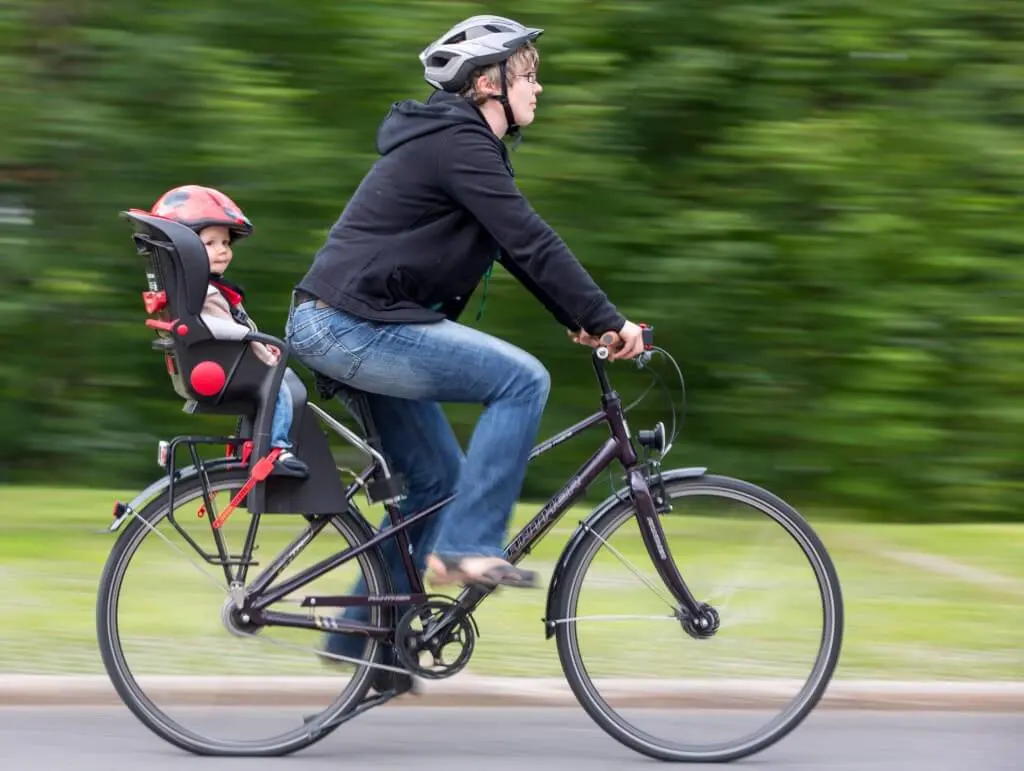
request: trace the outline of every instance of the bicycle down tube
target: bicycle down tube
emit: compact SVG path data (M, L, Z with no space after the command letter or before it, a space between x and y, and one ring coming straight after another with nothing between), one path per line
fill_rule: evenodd
M261 573L251 586L252 601L251 610L261 610L368 550L393 537L399 541L399 550L406 556L408 552L407 528L424 518L432 515L453 500L455 496L449 496L424 509L406 516L401 515L396 507L388 506L389 514L395 526L376 535L367 541L326 558L296 574L270 591L264 590L296 558L322 528L311 526L305 530ZM535 457L572 438L607 418L606 412L597 412L539 445L530 454ZM320 607L378 604L375 599L365 596L312 597ZM415 601L424 592L422 580L416 570L411 575L413 592L409 595L401 595L402 601ZM585 487L615 458L619 445L613 438L606 441L612 450L610 455L586 482Z

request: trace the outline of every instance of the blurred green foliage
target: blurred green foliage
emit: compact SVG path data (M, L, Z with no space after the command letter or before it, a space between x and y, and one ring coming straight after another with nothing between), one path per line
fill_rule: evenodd
M231 276L248 288L250 310L266 331L281 333L290 291L374 156L375 128L394 100L428 95L415 55L458 18L478 12L504 13L543 28L539 117L513 158L520 186L629 317L656 325L658 341L680 361L687 379L687 417L672 465L703 465L762 483L794 501L852 515L914 519L1024 519L1024 231L1021 221L1024 180L1024 6L1015 0L911 0L889 4L852 0L720 0L557 0L481 3L430 0L148 1L17 0L0 8L0 258L0 481L76 482L108 487L151 479L155 438L197 430L200 419L184 415L142 323L144 276L119 210L149 206L168 187L189 182L217 186L239 202L256 224L256 235L238 248ZM550 367L555 384L543 432L550 434L598 407L588 358L510 276L497 272L480 322L472 302L464 320L531 350ZM530 470L525 495L546 497L589 451L575 442ZM634 427L668 416L657 388L631 416ZM637 396L647 383L624 367L613 372L625 397ZM451 409L461 437L471 431L475 410Z

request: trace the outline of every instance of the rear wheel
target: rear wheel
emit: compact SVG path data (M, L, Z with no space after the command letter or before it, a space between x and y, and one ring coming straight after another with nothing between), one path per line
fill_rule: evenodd
M624 500L587 525L589 529L566 564L554 606L557 645L563 672L582 707L609 735L638 752L662 760L690 762L729 761L754 754L785 737L813 710L828 686L839 657L843 627L843 605L836 570L820 539L794 509L767 491L745 482L718 476L672 479L673 472L664 472L665 488L674 510L660 518L675 563L696 599L714 608L720 626L712 632L686 626L671 595L655 571L638 532L635 506Z
M276 627L250 628L236 610L225 569L202 558L174 526L169 515L206 554L217 555L210 514L204 511L201 482L194 479L176 483L173 506L165 492L141 509L130 522L114 546L101 576L97 607L98 642L106 671L123 702L152 731L178 747L203 755L282 755L304 748L325 737L334 728L317 728L355 707L368 690L382 644L367 637L358 665L322 657L323 635L313 630ZM274 582L278 583L319 560L368 540L367 525L351 511L335 515ZM309 594L345 594L361 577L370 594L388 594L389 582L377 550L371 549L299 590ZM311 523L302 515L273 514L260 517L252 555L261 565L249 567L249 581ZM248 478L243 469L210 473L210 496L219 511ZM241 556L252 516L240 508L219 531L230 554ZM287 597L267 609L298 613L297 597ZM371 606L369 623L382 624L386 608Z

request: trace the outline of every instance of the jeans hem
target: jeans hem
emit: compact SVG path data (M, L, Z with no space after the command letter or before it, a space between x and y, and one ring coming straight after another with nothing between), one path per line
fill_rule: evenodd
M433 555L445 560L460 560L465 558L478 557L496 557L505 558L505 553L502 548L484 547L478 547L464 548L460 550L455 550L451 547L445 548L434 547Z

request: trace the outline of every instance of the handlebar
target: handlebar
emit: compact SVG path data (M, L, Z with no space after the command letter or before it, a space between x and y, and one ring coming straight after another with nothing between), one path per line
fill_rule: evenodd
M601 345L595 348L594 355L601 360L607 360L611 354L612 350L620 348L624 344L619 334L613 331L610 331L603 334L600 339ZM652 348L654 340L654 328L648 324L639 324L642 330L644 349L646 352Z
M600 386L603 397L608 398L613 392L605 368L605 362L609 357L612 351L622 347L623 342L619 334L611 330L600 337L600 345L593 349L593 364ZM653 335L654 331L653 327L645 324L640 324L642 331L644 347L644 352L650 351L654 341Z

